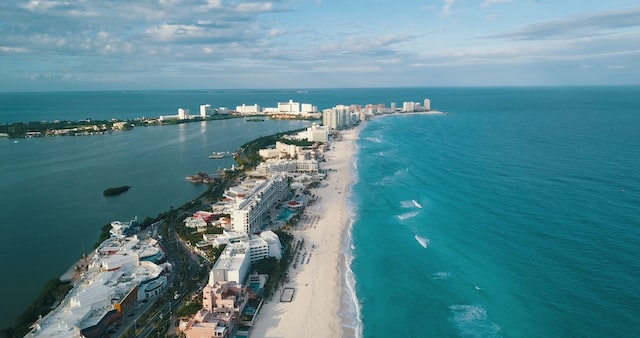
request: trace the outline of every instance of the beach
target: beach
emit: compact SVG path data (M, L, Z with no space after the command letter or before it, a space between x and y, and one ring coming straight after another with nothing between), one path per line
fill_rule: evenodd
M344 263L341 253L342 244L350 222L347 206L347 195L352 183L351 171L352 159L356 149L355 144L359 131L359 127L341 131L341 138L330 143L331 148L325 155L326 162L321 167L328 173L320 188L311 191L319 198L305 210L305 214L293 233L297 240L304 240L304 246L288 273L289 278L283 287L295 289L292 302L280 302L280 296L283 288L279 289L270 301L265 303L251 332L252 337L301 337L311 333L318 337L337 337L345 335L339 315L343 279Z

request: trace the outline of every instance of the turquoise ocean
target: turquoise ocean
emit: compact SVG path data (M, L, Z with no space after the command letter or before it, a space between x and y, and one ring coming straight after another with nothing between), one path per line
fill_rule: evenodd
M173 114L181 106L196 114L199 104L233 107L246 103L270 107L290 99L327 108L337 104L398 103L431 99L432 107L448 114L387 116L366 122L360 134L349 204L353 221L345 239L345 296L341 314L344 326L366 337L634 337L640 330L640 143L640 87L554 87L550 88L399 88L347 89L0 93L0 124L17 121L127 118ZM110 135L13 140L0 139L0 264L4 271L0 286L4 306L0 307L0 328L10 324L35 296L47 279L61 275L86 250L90 250L104 223L151 216L196 197L205 188L188 183L183 177L197 171L214 172L218 166L230 167L232 160L207 160L209 152L231 150L259 136L306 126L307 122L229 120L145 128ZM130 192L108 200L100 194L106 186L132 185Z
M431 94L433 105L449 114L392 116L369 121L359 136L358 180L352 188L352 245L346 252L355 280L355 288L362 325L360 329L365 337L633 337L640 333L640 88L609 88L456 89L442 92L443 98Z

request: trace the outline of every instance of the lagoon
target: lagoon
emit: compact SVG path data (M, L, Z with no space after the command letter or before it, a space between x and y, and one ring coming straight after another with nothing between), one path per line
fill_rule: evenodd
M0 329L10 325L35 297L47 280L61 276L84 252L90 252L98 238L102 226L114 220L127 221L136 217L141 220L187 202L206 190L206 185L194 185L184 178L200 170L214 174L219 167L230 168L235 162L231 157L213 161L207 157L213 151L233 151L245 143L258 137L309 126L310 121L267 121L249 124L243 118L153 127L140 127L135 130L104 135L10 140L0 138L0 153L2 157L0 168L0 204L2 208L0 246L0 265L4 270L0 285L1 296L5 304L11 304L0 309ZM103 196L104 187L128 185L132 188L124 194L107 198Z

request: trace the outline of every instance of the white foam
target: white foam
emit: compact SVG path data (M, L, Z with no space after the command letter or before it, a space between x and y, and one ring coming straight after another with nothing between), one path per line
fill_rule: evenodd
M413 205L416 207L421 209L422 207L416 200L412 200Z
M401 201L400 204L402 208L417 208L422 209L422 205L421 205L415 200L404 200L406 201Z
M414 207L412 201L401 201L400 204L402 208L412 208Z
M398 219L402 221L406 220L404 219L412 218L418 215L418 212L408 212L410 213L405 213L397 216Z
M450 319L455 327L459 332L461 336L470 337L502 337L502 331L500 326L490 320L484 306L477 304L473 305L465 304L457 304L448 306L452 313Z
M353 243L352 234L354 221L356 216L354 206L348 209L350 221L346 232L347 240L344 242L342 251L343 255L344 270L343 277L345 282L341 299L341 327L353 330L356 338L363 338L361 311L358 299L356 293L356 279L351 267L354 257L353 251L355 247Z
M426 249L430 243L430 239L416 235L415 234L415 238L422 247Z
M442 271L438 272L436 272L431 274L432 279L437 280L441 280L448 279L451 275L451 273Z
M407 175L409 170L407 169L409 168L404 168L406 169L401 169L397 170L394 174L394 176L403 176Z

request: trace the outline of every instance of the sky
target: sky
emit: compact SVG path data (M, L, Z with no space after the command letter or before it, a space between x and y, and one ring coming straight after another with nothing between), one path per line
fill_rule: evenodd
M273 0L1 0L0 5L0 91L194 89L392 87L483 86L640 85L640 3L636 0L395 0Z

